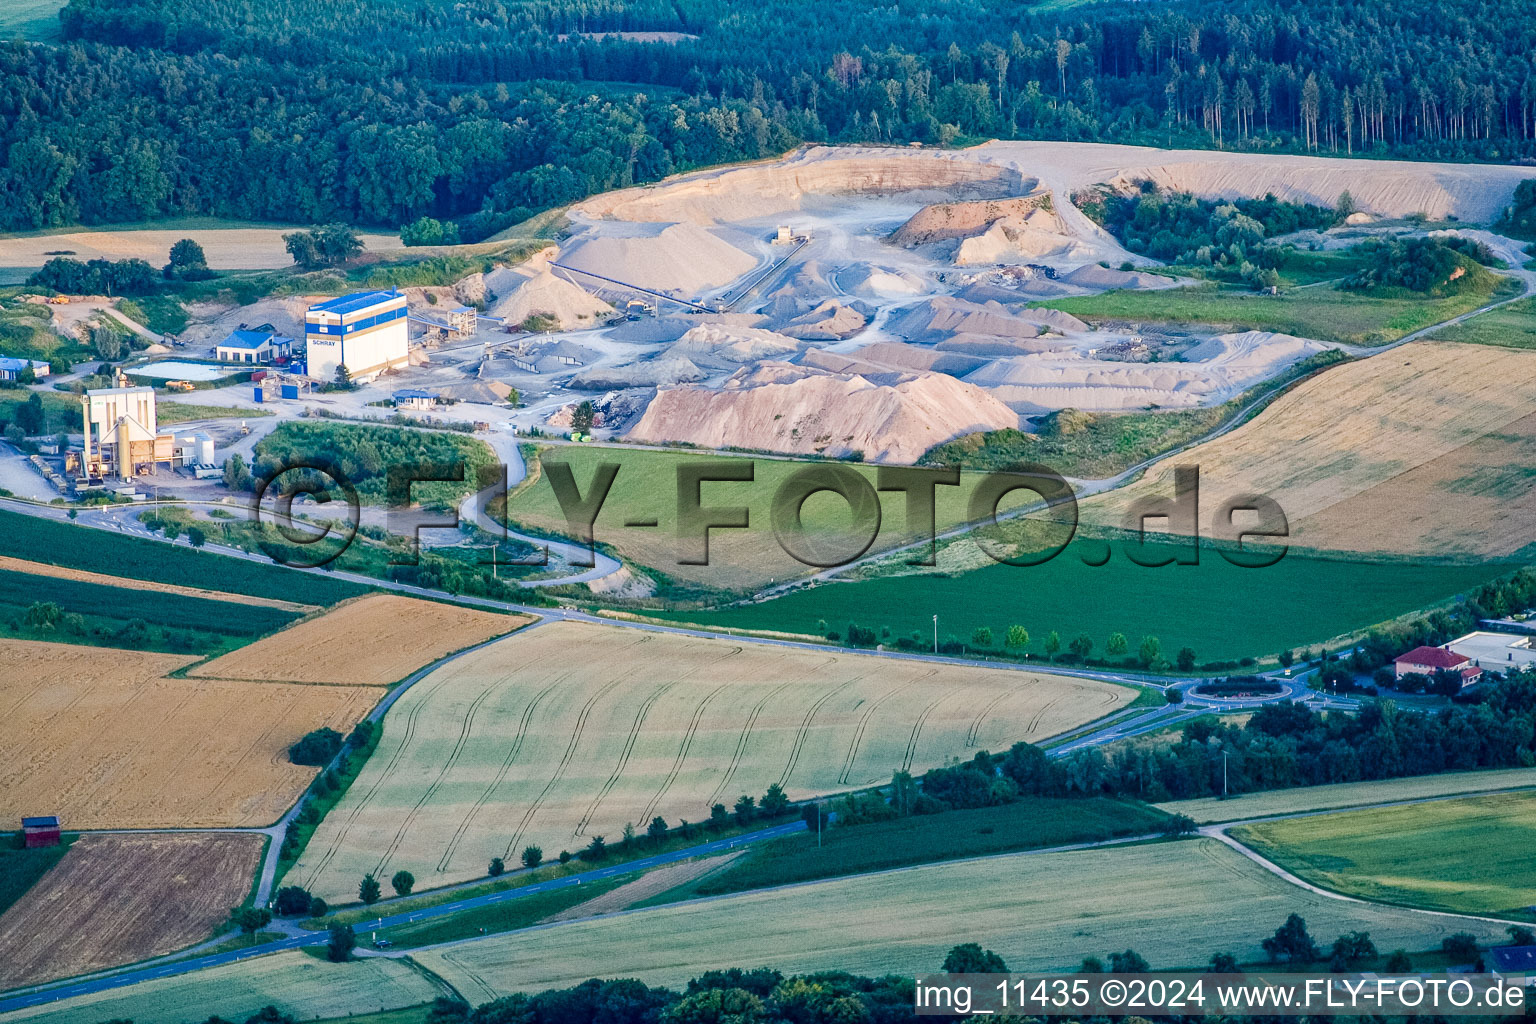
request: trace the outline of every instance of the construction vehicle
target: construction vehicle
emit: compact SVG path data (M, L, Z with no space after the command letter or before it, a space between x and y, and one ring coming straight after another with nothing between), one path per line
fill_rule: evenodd
M47 299L47 304L54 304L58 305L69 304L70 300L68 296L60 295L52 296Z
M168 380L165 385L166 389L170 391L183 392L192 392L195 388L192 382L185 380Z
M242 437L250 434L250 429L245 421L241 421L239 431Z

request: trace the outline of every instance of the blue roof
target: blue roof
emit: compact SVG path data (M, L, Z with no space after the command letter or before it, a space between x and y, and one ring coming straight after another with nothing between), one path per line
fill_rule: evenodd
M41 367L49 364L41 361L15 357L0 356L0 369L18 371L29 365Z
M292 340L272 332L240 330L235 330L218 345L222 347L229 348L254 349L259 348L270 341L275 345L279 345L285 342L291 344Z
M404 389L393 392L393 397L395 400L406 399L435 399L436 396L432 393L424 390L412 389Z
M328 312L343 315L356 312L383 302L401 298L400 293L393 289L353 293L310 306L310 311Z
M24 828L45 827L56 827L60 824L57 816L41 816L37 817L23 817L22 824Z

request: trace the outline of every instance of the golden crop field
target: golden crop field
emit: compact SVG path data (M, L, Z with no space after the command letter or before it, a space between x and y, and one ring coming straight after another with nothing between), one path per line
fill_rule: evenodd
M1201 530L1209 532L1217 507L1230 497L1258 493L1278 501L1289 520L1293 544L1313 548L1452 556L1504 556L1527 544L1536 518L1520 506L1535 484L1523 470L1536 450L1536 352L1439 342L1420 342L1327 371L1301 384L1240 428L1153 468L1140 482L1083 503L1083 521L1118 526L1131 502L1148 495L1171 496L1174 464L1199 467Z
M286 748L316 727L350 730L381 697L377 687L262 684L165 677L192 658L0 638L0 708L7 726L0 733L0 820L11 821L24 815L59 814L66 828L260 826L275 821L311 781L317 769L289 764Z
M585 846L595 834L616 841L627 822L642 831L652 818L704 820L716 801L730 807L741 794L760 795L775 782L795 798L887 782L895 769L921 770L984 748L1001 749L1018 740L1039 740L1108 713L1134 699L1132 690L1098 682L1018 670L941 665L845 652L707 639L581 623L556 622L535 627L442 666L403 695L385 718L383 739L356 781L319 827L287 879L334 902L354 900L361 876L410 870L419 890L483 875L492 856L514 862L526 844L540 845L548 856Z
M405 961L374 957L338 965L296 950L166 978L151 979L129 986L31 1007L5 1015L6 1022L46 1018L49 1024L96 1024L108 1020L132 1020L140 1024L199 1024L213 1015L226 1020L243 1021L269 1004L300 1020L337 1017L428 1003L442 993L440 988Z
M207 938L226 923L230 909L246 899L265 844L261 835L245 833L88 834L77 839L62 860L0 917L0 990L91 972L168 953Z
M1188 815L1199 823L1232 821L1317 810L1339 809L1404 800L1477 793L1536 786L1536 769L1514 768L1449 773L1393 779L1295 788L1248 794L1233 799L1203 798L1166 802L1155 806L1168 813Z
M969 940L998 952L1013 971L1054 971L1075 968L1085 956L1135 949L1155 968L1201 968L1215 952L1231 952L1241 963L1262 960L1261 944L1293 911L1305 918L1312 936L1325 946L1344 931L1367 930L1380 949L1428 950L1454 931L1468 931L1486 942L1505 937L1501 925L1333 899L1299 889L1215 840L1197 840L1046 854L1018 854L902 870L662 907L605 919L586 920L413 953L415 958L476 1003L512 992L572 985L590 976L635 977L653 984L679 985L710 969L748 965L795 971L842 970L867 975L937 972L949 948Z
M77 260L141 258L159 267L167 261L170 247L179 239L190 238L202 245L210 267L216 270L272 269L292 266L292 258L286 249L281 236L295 229L238 227L188 227L115 230L84 230L58 233L17 235L0 238L0 266L41 267L50 257L49 253L70 252ZM360 233L366 251L399 248L399 236L376 233Z
M417 669L449 654L513 630L533 620L529 616L509 615L395 595L377 594L353 600L195 668L188 674L201 678L391 686Z

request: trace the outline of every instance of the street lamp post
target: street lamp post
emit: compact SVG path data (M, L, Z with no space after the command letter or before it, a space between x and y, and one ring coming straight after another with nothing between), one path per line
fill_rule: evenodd
M939 652L937 634L937 627L938 617L935 613L932 618L933 622L933 651L936 656Z

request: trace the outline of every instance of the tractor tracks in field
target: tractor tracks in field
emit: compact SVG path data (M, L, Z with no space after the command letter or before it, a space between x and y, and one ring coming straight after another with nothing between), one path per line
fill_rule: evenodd
M781 788L786 785L790 776L797 765L813 720L818 711L830 701L833 697L862 680L864 676L858 676L844 682L825 693L812 704L805 714L796 732L788 759L778 784Z
M943 692L926 706L914 723L908 740L900 771L909 772L914 762L921 734L928 720L937 707L952 695L950 692Z
M1006 700L1029 690L1036 688L1040 684L1032 682L1017 690L1006 689L991 700L979 711L973 719L966 735L965 745L968 749L977 746L980 732L986 720L998 706Z
M761 713L768 703L781 692L793 685L793 681L787 681L774 688L757 701L750 710L737 741L736 747L719 784L706 800L706 807L711 808L719 801L721 794L725 792L744 759L745 752L752 732ZM827 665L833 663L836 659L828 659Z
M839 785L850 785L851 774L869 724L880 708L896 696L909 690L937 674L938 669L931 669L925 675L893 688L872 703L862 714L858 722L837 781Z
M459 845L468 831L473 821L489 802L493 793L505 780L517 758L527 737L532 720L540 704L572 674L574 670L561 676L540 692L524 707L515 735L496 774L458 826L438 863L438 872L446 871Z
M715 688L695 707L676 756L668 775L639 816L641 821L652 817L668 791L676 781L689 754L700 724L708 707L717 696L731 684L725 683Z

